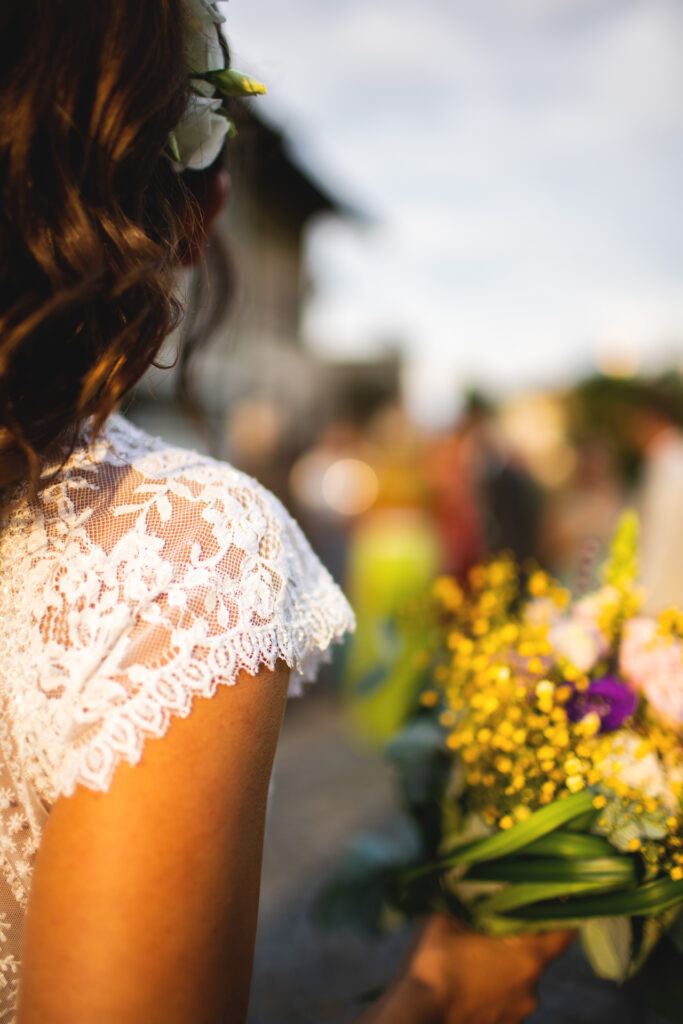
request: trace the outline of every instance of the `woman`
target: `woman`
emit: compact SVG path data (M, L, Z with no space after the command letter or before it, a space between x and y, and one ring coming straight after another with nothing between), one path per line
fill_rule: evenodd
M246 1013L256 921L264 815L270 770L287 690L312 675L327 646L351 626L350 609L291 519L270 494L230 467L168 446L126 425L114 409L151 363L179 316L172 275L179 261L196 259L225 192L225 176L210 165L222 143L222 101L210 76L226 68L227 50L217 33L219 14L208 0L2 0L0 20L0 481L4 514L0 535L0 639L2 674L0 729L0 1020L32 1024L117 1024L244 1021ZM453 922L430 920L396 983L366 1021L514 1021L530 1010L534 982L546 960L565 944L564 935L503 943L462 933ZM184 183L186 167L202 170L200 204ZM230 93L236 82L227 74L220 83Z

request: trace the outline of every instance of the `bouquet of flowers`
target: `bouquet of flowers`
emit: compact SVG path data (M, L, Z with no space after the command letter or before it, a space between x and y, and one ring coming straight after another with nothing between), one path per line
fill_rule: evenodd
M404 790L422 828L421 845L398 868L382 855L383 907L418 913L445 907L488 933L502 934L559 927L580 927L588 957L600 975L622 980L636 972L664 930L671 928L683 901L683 613L671 609L655 620L638 614L643 599L637 587L637 519L629 513L622 519L598 589L574 599L543 571L532 571L522 583L518 567L506 556L471 570L466 587L445 576L435 581L429 600L413 607L405 625L421 680L415 712L393 744L393 754L403 764Z

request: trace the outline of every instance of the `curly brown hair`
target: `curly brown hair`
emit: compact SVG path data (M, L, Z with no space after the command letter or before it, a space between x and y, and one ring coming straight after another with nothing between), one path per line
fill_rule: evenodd
M164 153L168 133L178 122L187 104L189 84L184 51L182 0L4 0L0 6L0 426L0 487L27 478L36 488L57 440L67 452L75 443L85 419L92 416L95 433L126 392L138 381L181 316L172 274L182 243L180 225L192 223L193 200Z

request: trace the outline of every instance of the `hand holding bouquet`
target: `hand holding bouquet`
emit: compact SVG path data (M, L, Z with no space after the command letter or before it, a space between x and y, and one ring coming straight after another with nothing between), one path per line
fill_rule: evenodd
M419 708L405 734L433 726L440 768L436 775L437 826L410 865L382 873L393 907L419 913L446 908L491 935L570 927L580 927L588 956L599 974L621 980L635 972L683 904L683 738L683 614L671 609L656 621L640 616L641 595L636 585L637 520L628 514L621 522L599 589L575 600L543 571L533 571L524 585L514 561L505 556L471 571L466 588L447 576L436 580L427 607L415 608L405 629L423 636L417 659L424 679ZM404 786L409 790L426 765L413 758L404 769Z

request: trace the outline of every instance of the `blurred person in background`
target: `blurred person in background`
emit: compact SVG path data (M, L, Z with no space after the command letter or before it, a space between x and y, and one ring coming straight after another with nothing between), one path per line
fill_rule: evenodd
M218 158L230 124L225 98L256 87L229 68L219 9L208 0L52 0L6 0L0 7L0 466L3 520L0 535L0 633L2 688L0 748L0 1018L20 1024L202 1024L245 1021L251 973L268 780L288 686L312 675L326 648L353 623L345 600L277 499L230 466L169 446L131 427L115 410L150 364L180 316L174 270L199 259L228 184ZM440 915L428 921L398 978L364 1021L502 1024L521 1020L533 1008L533 987L545 964L570 941L564 933L500 941L468 933Z
M543 565L577 594L591 583L591 575L602 561L614 531L620 513L623 509L626 495L616 467L614 453L609 443L599 437L585 436L575 444L575 463L569 481L548 497L543 516L539 555Z
M376 482L373 500L354 521L350 537L346 578L349 595L356 614L356 628L345 663L345 688L355 726L364 739L381 744L396 731L415 700L413 652L403 649L394 621L409 600L425 592L443 564L444 553L433 512L428 475L424 472L424 440L401 405L389 404L378 411L366 428Z
M467 451L467 461L474 479L487 554L503 550L511 552L519 563L537 554L541 498L540 490L528 471L510 439L505 436L497 421L495 405L476 390L467 395L465 414L459 430Z
M642 475L638 500L641 521L640 578L646 594L646 609L656 613L669 606L683 607L683 539L680 532L683 519L683 431L681 427L682 403L680 394L673 396L664 389L646 384L636 389L630 417L630 430L634 445L643 458Z
M441 537L444 555L442 570L462 580L468 569L493 553L503 550L509 551L521 562L537 553L541 503L541 493L512 443L500 429L493 404L477 391L471 391L465 397L465 409L460 419L451 431L433 441L427 453L427 467L433 495L434 513Z
M612 465L627 499L633 502L639 512L641 528L640 559L640 578L646 594L646 609L652 613L671 605L683 606L683 544L680 531L683 514L683 386L680 373L670 372L651 378L640 377L616 378L601 375L590 378L578 385L572 397L574 423L581 436L599 438L601 445L609 445Z

